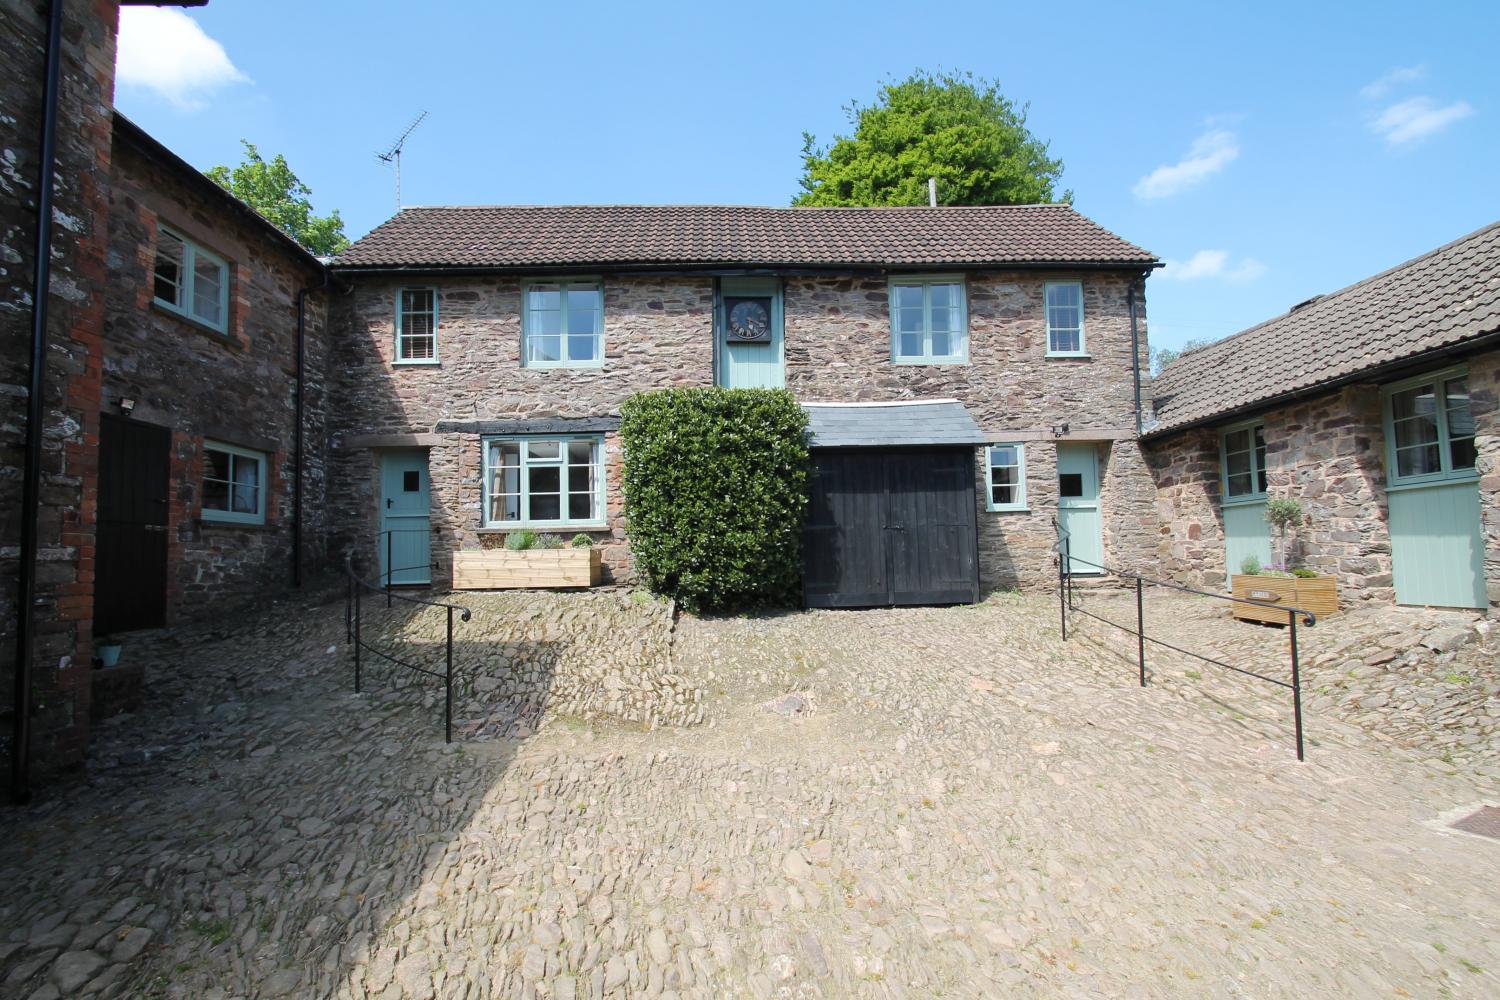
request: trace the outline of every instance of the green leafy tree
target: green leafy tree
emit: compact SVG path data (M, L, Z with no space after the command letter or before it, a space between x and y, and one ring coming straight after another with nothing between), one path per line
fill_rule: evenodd
M255 144L242 139L246 157L237 167L216 166L207 171L207 176L262 215L315 255L328 256L339 253L349 245L338 210L327 216L313 216L309 196L312 192L291 169L280 153L268 162L259 153Z
M1213 339L1191 339L1185 342L1181 348L1152 348L1150 352L1150 362L1152 375L1158 375L1167 367L1179 359L1182 355L1191 351L1212 344Z
M852 101L844 110L853 128L853 136L837 136L831 146L819 148L813 135L804 131L802 190L792 204L812 207L927 205L929 177L936 178L940 205L991 205L1053 202L1064 164L1048 156L1048 146L1026 128L1027 105L1018 106L1002 95L996 82L971 75L918 71L906 79L881 85L875 103L866 107ZM1060 197L1072 201L1069 190Z

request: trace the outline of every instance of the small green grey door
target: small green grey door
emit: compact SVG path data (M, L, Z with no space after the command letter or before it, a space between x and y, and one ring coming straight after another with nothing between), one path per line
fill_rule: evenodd
M1099 575L1103 573L1102 518L1100 510L1097 452L1093 444L1058 444L1057 449L1059 496L1058 504L1060 525L1066 533L1070 558L1069 575Z
M427 453L420 451L392 451L381 455L381 534L379 538L380 582L405 585L430 583L430 509Z
M1484 555L1474 433L1466 369L1459 367L1386 386L1383 393L1388 469L1388 526L1390 531L1394 582L1398 604L1485 608Z
M1220 432L1222 517L1225 543L1226 570L1228 574L1240 573L1247 558L1253 557L1261 567L1270 567L1273 561L1270 533L1265 517L1267 493L1266 459L1267 451L1263 424L1253 423L1226 428Z
M784 314L780 279L775 277L726 277L720 279L715 321L718 359L717 384L729 388L780 388L785 386L784 363Z

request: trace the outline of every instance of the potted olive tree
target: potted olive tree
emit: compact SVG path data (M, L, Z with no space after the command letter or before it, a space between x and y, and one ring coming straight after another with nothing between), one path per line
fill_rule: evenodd
M601 553L587 534L579 533L566 545L558 536L536 533L529 530L517 530L506 535L503 548L463 550L454 553L454 588L461 590L574 588L596 586L602 576Z
M1266 502L1265 519L1275 532L1277 562L1272 567L1263 567L1255 556L1249 556L1241 563L1240 572L1231 576L1232 591L1235 597L1287 607L1296 607L1324 616L1338 611L1336 579L1304 567L1290 568L1288 535L1304 523L1306 516L1300 504L1290 497L1273 497ZM1243 620L1287 624L1287 612L1277 609L1235 602L1232 606L1234 616Z

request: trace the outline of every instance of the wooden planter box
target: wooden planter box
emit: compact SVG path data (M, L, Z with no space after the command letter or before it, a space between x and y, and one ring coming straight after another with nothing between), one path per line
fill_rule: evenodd
M1338 612L1338 597L1335 577L1321 576L1306 579L1237 574L1231 576L1233 596L1240 598L1278 604L1308 610L1320 617ZM1285 612L1236 602L1232 604L1233 615L1239 619L1286 625L1288 620Z
M503 549L461 550L454 553L454 589L461 590L577 588L597 585L601 579L601 551L597 548L561 548L514 551Z

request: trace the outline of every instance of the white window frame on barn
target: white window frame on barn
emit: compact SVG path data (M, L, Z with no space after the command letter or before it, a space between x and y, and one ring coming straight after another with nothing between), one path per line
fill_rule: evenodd
M888 282L888 305L891 343L890 356L893 363L922 365L967 364L969 359L967 296L966 282L960 274L892 276ZM937 287L948 289L947 295L956 295L957 301L934 306L934 291ZM935 350L935 344L940 337L947 337L946 351ZM942 324L934 323L939 311L948 314ZM911 350L913 337L919 344L919 350Z
M396 347L394 363L400 365L439 365L439 305L437 288L430 286L407 286L399 289L396 298ZM429 297L426 309L414 309L408 296L425 295ZM416 353L424 341L430 341L430 354Z
M1047 332L1046 357L1069 357L1084 358L1089 357L1087 349L1084 298L1081 280L1046 282L1044 292L1044 308ZM1076 325L1055 325L1054 321L1062 312L1076 308ZM1076 302L1054 302L1054 295L1066 289L1076 293ZM1064 335L1070 338L1069 345L1058 347L1058 338ZM1076 346L1071 346L1071 338L1076 336Z
M200 517L206 521L246 524L264 524L266 519L267 497L270 488L269 477L269 459L266 453L207 439L203 447L203 464L205 469L200 490ZM223 478L208 475L211 451L226 455L225 474ZM209 507L210 483L222 483L225 487L225 508ZM247 465L254 468L253 480L243 477L240 470ZM250 503L241 502L247 497L251 499Z
M1022 442L998 442L985 447L986 489L986 509L992 512L1027 511L1025 448ZM996 470L1013 470L1009 481L997 481ZM1011 489L1011 500L996 500L997 490Z
M602 435L544 435L487 437L482 439L483 497L483 525L488 528L519 529L567 529L600 530L608 526L605 505L605 443ZM557 471L557 490L533 488L534 475L547 488L553 470ZM557 497L557 517L546 517L546 498ZM580 502L589 505L585 515L574 514ZM580 461L582 447L588 447L586 460Z
M589 278L562 280L537 280L525 282L522 291L522 363L527 368L598 368L604 365L604 289L602 280ZM572 296L590 292L595 298L590 323L573 322L581 316L570 309ZM549 307L541 296L555 293L558 297L556 309ZM549 340L556 340L556 351L547 350ZM588 344L589 356L583 356L580 349Z
M152 277L154 303L165 309L222 334L228 334L230 272L227 261L165 225L158 225L157 237ZM175 259L171 251L173 247L180 248L180 257Z

